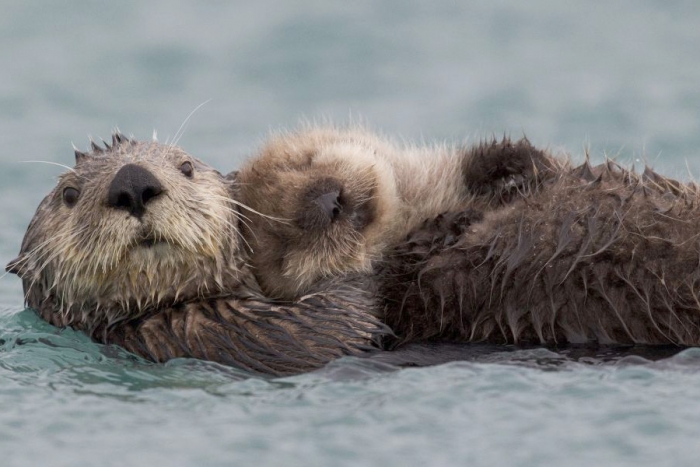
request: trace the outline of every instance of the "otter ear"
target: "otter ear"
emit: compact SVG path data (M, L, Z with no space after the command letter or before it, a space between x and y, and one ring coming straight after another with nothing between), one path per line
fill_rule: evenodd
M233 171L229 173L224 177L228 180L235 181L233 182L237 181L237 176L238 178L239 171Z
M14 274L21 276L24 270L22 264L24 260L23 256L19 256L12 260L7 264L5 268L6 272Z

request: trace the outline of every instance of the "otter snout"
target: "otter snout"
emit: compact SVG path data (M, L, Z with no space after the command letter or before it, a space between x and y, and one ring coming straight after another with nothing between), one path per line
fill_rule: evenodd
M331 178L323 178L308 187L302 203L299 208L297 219L297 224L303 229L313 230L324 229L334 222L338 220L345 208L342 198L342 185L338 180Z
M340 192L336 190L323 194L316 198L315 202L331 221L333 221L340 215L342 208L340 196Z
M152 200L157 197L163 192L163 188L160 182L150 171L136 164L126 164L119 170L110 184L108 191L107 202L108 206L117 209L121 209L126 211L133 216L140 219L146 211L146 205Z

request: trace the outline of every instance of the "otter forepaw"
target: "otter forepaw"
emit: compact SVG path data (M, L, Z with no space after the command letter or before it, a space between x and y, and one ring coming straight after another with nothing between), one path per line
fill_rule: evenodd
M553 163L549 156L543 151L536 148L525 138L513 142L505 136L501 141L495 139L488 142L483 142L468 150L465 155L464 172L464 179L468 190L477 195L487 195L502 203L508 201L519 194L526 194L536 185L543 175L552 171Z

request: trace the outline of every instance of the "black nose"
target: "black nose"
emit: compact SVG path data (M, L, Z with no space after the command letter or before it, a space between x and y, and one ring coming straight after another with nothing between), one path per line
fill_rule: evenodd
M110 207L126 210L132 215L140 219L146 210L146 204L163 192L162 186L156 177L150 172L141 166L134 164L127 164L118 171L111 183L109 187L107 202Z
M341 210L340 193L337 191L332 191L317 197L315 201L333 222L340 214Z

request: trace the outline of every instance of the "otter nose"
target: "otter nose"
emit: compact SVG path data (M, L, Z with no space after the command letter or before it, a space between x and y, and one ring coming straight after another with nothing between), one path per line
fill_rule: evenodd
M110 207L126 210L132 215L140 219L146 210L146 204L159 195L163 190L162 186L156 177L146 169L136 164L127 164L119 170L110 184L108 192L107 202Z
M327 215L332 222L339 216L342 209L340 199L340 193L337 191L332 191L317 197L315 201Z

